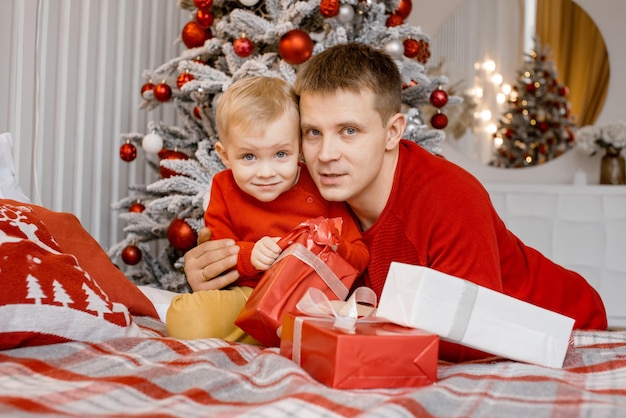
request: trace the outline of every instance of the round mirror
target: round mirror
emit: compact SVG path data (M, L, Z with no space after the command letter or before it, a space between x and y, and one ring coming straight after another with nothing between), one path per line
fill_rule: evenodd
M446 142L462 154L482 164L506 168L534 166L548 162L562 154L573 146L574 133L577 127L593 124L602 110L609 82L609 67L608 56L602 35L593 21L583 9L571 0L466 0L451 14L431 37L431 58L429 71L444 74L449 78L448 93L463 97L465 103L448 108L450 122L446 130Z

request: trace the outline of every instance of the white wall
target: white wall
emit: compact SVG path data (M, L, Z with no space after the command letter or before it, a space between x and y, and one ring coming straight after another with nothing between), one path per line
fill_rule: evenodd
M161 119L172 123L175 119L171 110L162 108L149 112L139 110L143 70L157 66L178 55L180 46L173 43L189 16L184 15L173 0L0 0L0 132L10 132L13 137L20 186L33 202L54 210L71 212L78 216L92 235L106 248L117 241L121 230L110 204L128 193L128 184L144 183L151 174L143 162L141 151L136 161L129 164L119 158L120 134L127 132L145 132L149 119Z

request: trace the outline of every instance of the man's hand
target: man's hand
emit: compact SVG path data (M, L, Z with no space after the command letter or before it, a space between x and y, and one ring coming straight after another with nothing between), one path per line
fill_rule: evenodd
M251 253L251 264L257 269L263 271L267 270L271 266L282 251L281 247L276 243L281 237L271 237L265 236L256 242Z
M239 278L239 274L236 269L231 270L237 263L237 256L239 252L239 248L232 239L210 240L211 236L211 231L207 228L203 228L200 232L198 238L198 245L187 252L184 256L184 269L189 285L194 291L220 289L232 283ZM228 270L227 274L221 274Z

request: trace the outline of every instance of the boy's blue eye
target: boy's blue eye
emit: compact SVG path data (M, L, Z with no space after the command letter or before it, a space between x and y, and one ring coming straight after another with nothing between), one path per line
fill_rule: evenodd
M244 154L243 157L243 159L249 161L254 160L255 156L252 154Z
M287 153L283 151L280 151L276 153L277 158L285 158L287 157Z

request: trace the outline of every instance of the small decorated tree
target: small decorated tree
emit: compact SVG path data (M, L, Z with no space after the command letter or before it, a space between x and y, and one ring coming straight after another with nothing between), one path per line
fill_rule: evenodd
M527 54L523 67L518 72L517 85L513 86L507 98L507 109L499 120L498 128L494 136L496 147L493 159L490 164L499 167L524 167L542 164L561 155L574 144L574 123L570 111L570 104L567 98L569 88L557 81L557 72L553 61L549 59L549 49L541 44L535 38L535 49Z
M403 100L408 121L405 137L437 153L448 120L443 110L446 105L460 99L448 96L443 87L448 81L444 76L428 77L424 67L430 55L428 38L420 29L404 23L412 8L411 0L308 0L179 0L179 6L189 11L191 20L181 30L181 54L159 67L144 73L145 83L141 91L145 110L164 105L175 106L184 122L179 126L170 126L158 121L150 122L146 133L123 134L119 157L130 163L143 151L157 176L152 184L132 186L130 195L113 204L125 222L125 237L108 251L114 261L122 261L127 276L137 284L147 284L175 291L184 291L188 287L182 270L184 253L196 244L197 234L203 225L203 216L213 175L224 168L214 150L217 138L214 109L221 95L235 80L252 75L268 75L282 78L293 84L299 66L314 54L334 45L351 41L378 46L394 58L405 82ZM422 122L420 108L423 104L437 107L428 125Z

